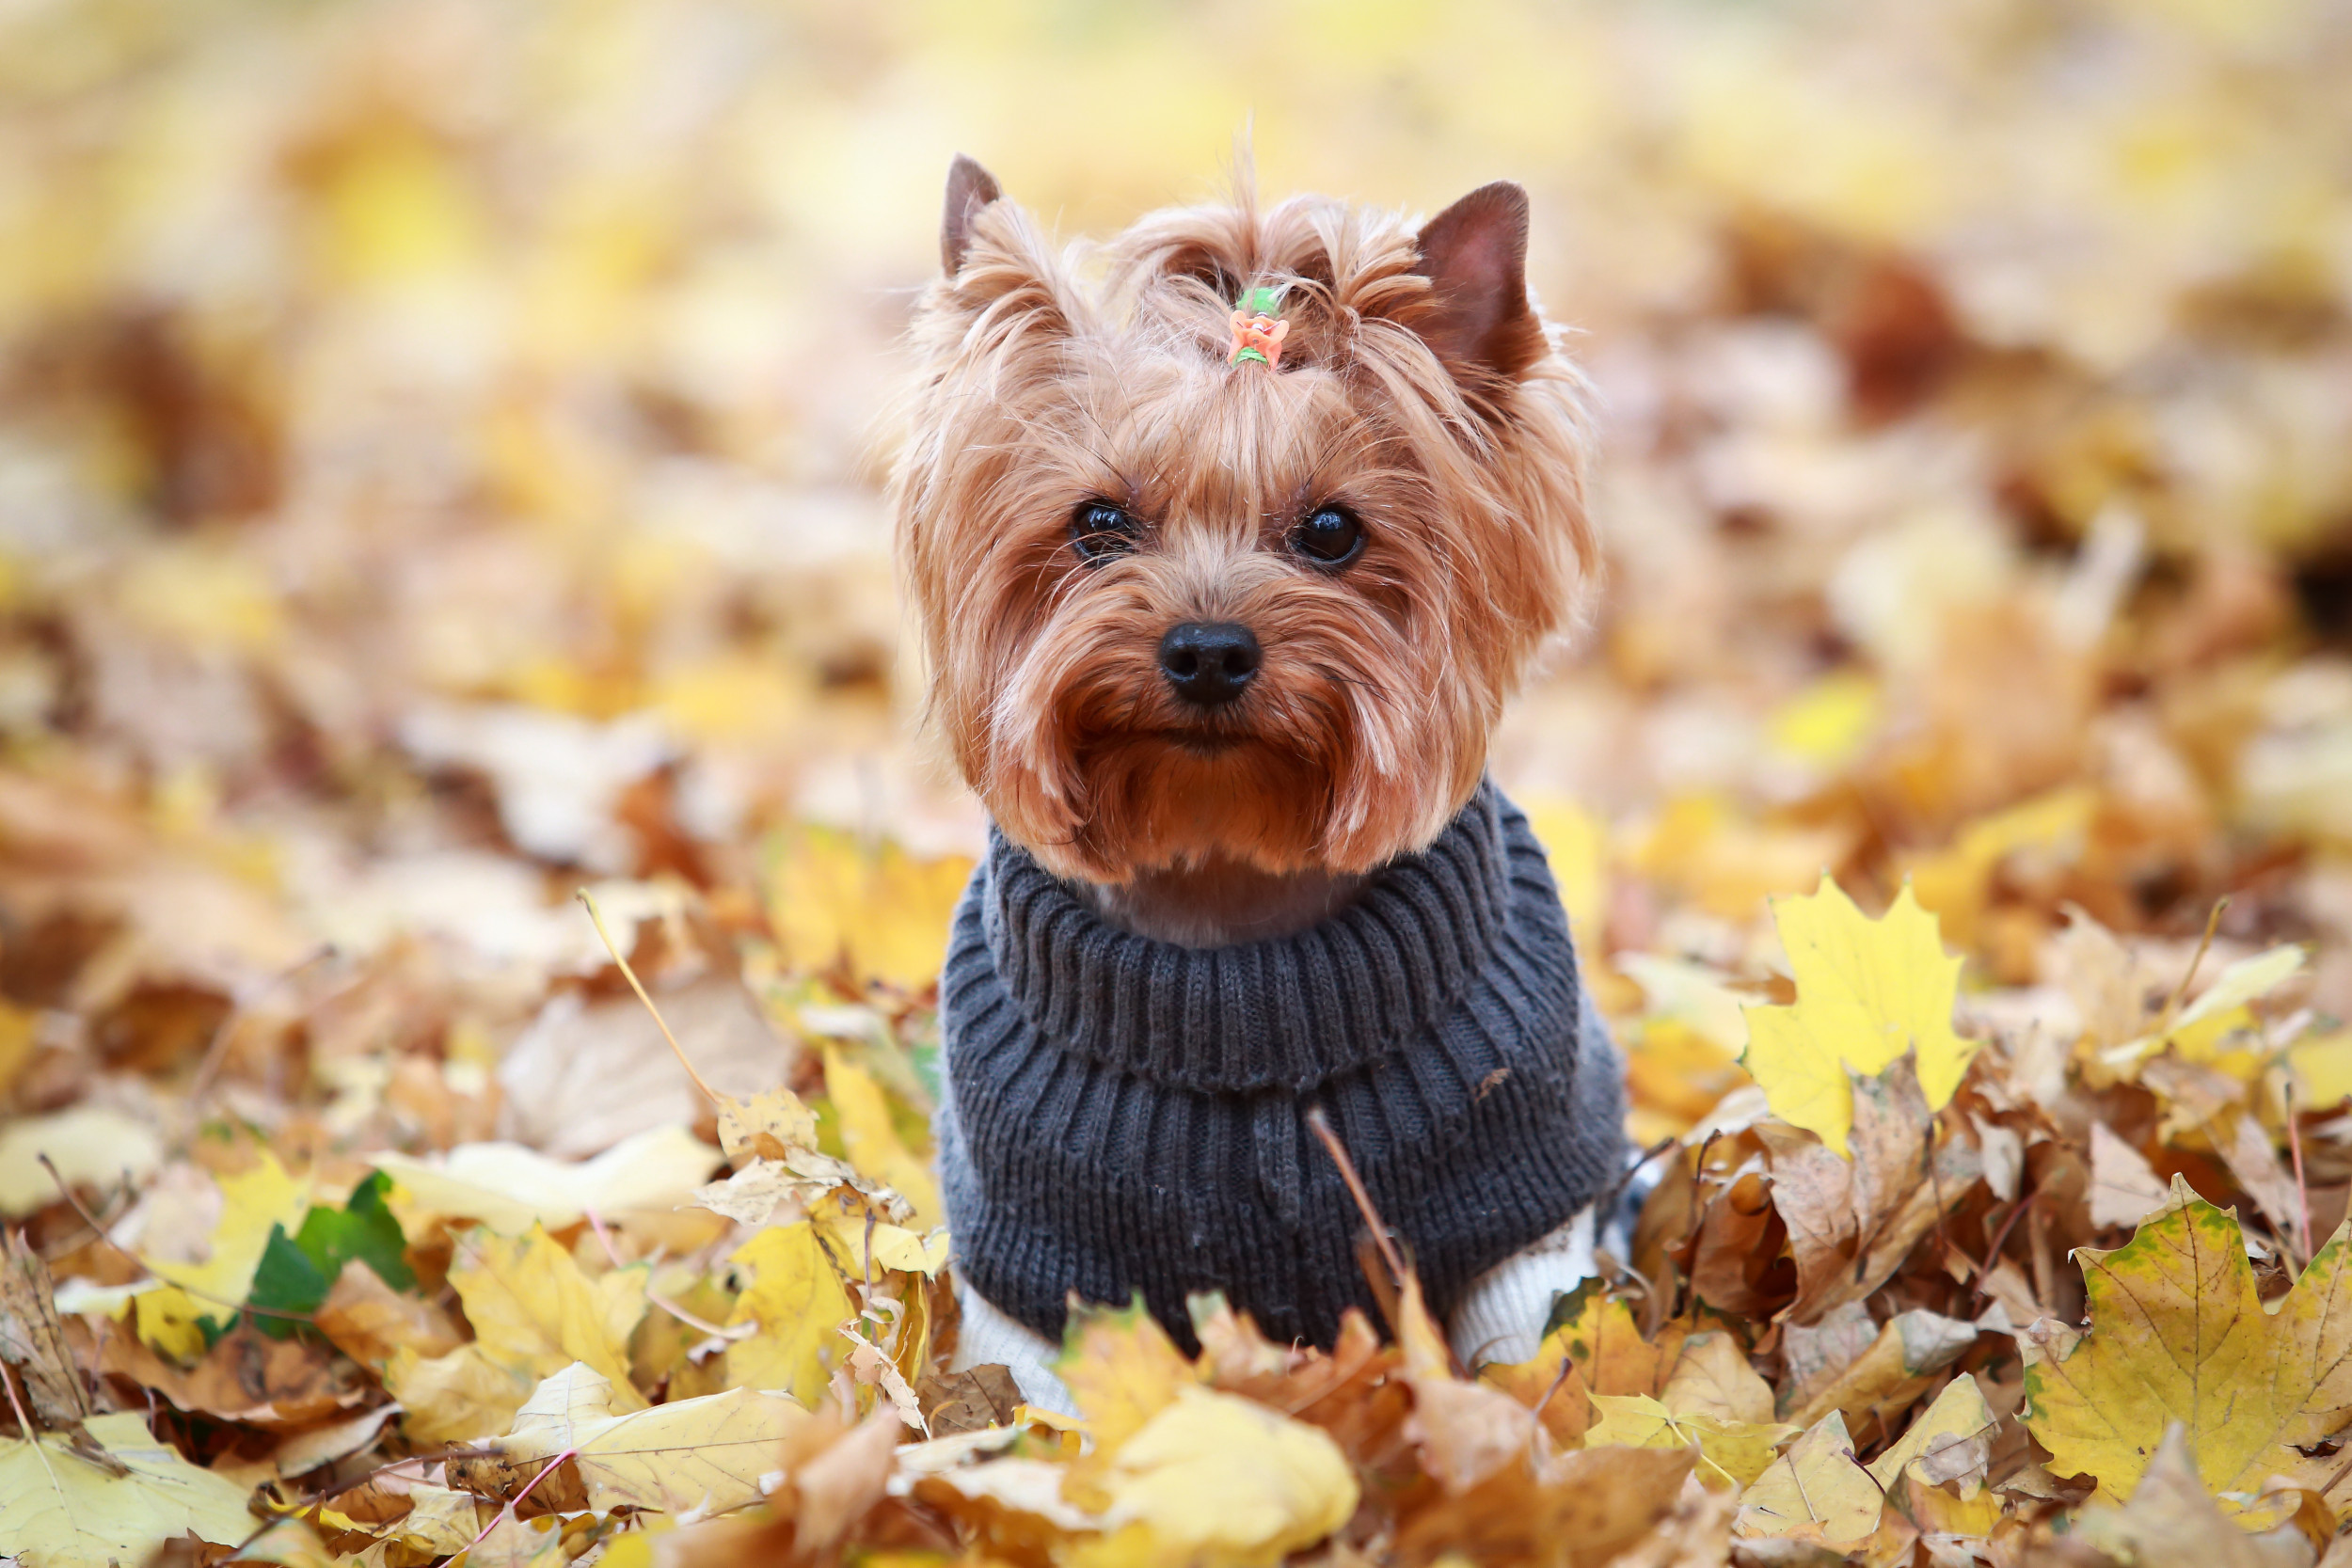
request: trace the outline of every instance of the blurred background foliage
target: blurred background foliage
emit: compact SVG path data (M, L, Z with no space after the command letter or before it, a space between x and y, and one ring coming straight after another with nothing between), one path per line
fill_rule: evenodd
M1425 212L1500 176L1534 195L1534 281L1596 382L1609 579L1591 624L1511 713L1495 768L1538 815L1588 948L1646 957L1646 981L1603 970L1612 1009L1671 1008L1677 963L1773 986L1766 894L1809 886L1824 866L1883 900L1909 874L1981 984L2031 988L2070 904L2121 929L2187 943L2228 890L2222 945L2320 938L2315 1006L2352 1014L2352 10L2294 0L1959 0L1959 4L1162 4L10 0L0 20L0 985L13 1008L7 1089L20 1112L67 1105L110 1070L173 1064L316 944L403 973L407 1023L305 1039L376 1066L311 1069L364 1119L405 1051L435 1062L402 1139L443 1142L499 1120L469 1098L556 980L602 962L563 895L584 876L699 888L717 919L773 943L772 968L922 986L980 816L915 740L916 681L895 601L879 487L906 308L935 266L940 182L961 150L1067 236L1225 190L1239 142L1268 196L1309 187ZM1686 1126L1732 1081L1737 1022L1717 1005L1642 1079L1645 1117ZM262 1078L287 1035L246 1022L229 1077Z

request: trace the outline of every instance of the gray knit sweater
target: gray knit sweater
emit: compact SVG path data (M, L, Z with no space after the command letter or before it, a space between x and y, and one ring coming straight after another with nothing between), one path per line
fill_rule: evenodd
M1194 1348L1185 1295L1217 1290L1278 1340L1331 1344L1345 1307L1372 1305L1353 1248L1363 1224L1339 1176L1302 1118L1321 1102L1386 1219L1404 1238L1440 1321L1478 1275L1566 1222L1610 1185L1625 1164L1621 1060L1582 998L1566 924L1543 852L1521 815L1488 784L1426 851L1393 862L1349 908L1295 937L1193 950L1120 931L1000 834L961 900L941 985L945 1089L936 1132L957 1269L986 1299L1041 1334L1059 1338L1069 1297L1123 1305L1136 1294L1186 1350Z

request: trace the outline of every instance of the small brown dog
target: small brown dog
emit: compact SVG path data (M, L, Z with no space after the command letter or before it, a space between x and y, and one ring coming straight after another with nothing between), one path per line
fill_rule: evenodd
M928 657L931 717L1001 835L968 895L942 991L949 1082L940 1133L966 1312L964 1360L1008 1359L1034 1396L1067 1295L1122 1302L1138 1290L1182 1339L1184 1295L1217 1288L1276 1333L1327 1339L1333 1317L1314 1277L1266 1275L1247 1246L1295 1246L1327 1266L1335 1180L1297 1156L1299 1117L1327 1102L1461 1340L1529 1351L1552 1295L1590 1269L1590 1203L1623 1167L1616 1058L1578 985L1556 897L1518 816L1483 782L1491 729L1539 644L1572 614L1595 552L1582 504L1582 386L1525 290L1528 201L1518 185L1486 185L1422 226L1321 198L1191 208L1149 216L1097 253L1057 251L976 163L956 160L941 238L946 275L916 311L918 378L894 485L901 558ZM1518 1072L1520 1123L1583 1127L1592 1158L1526 1183L1540 1198L1456 1212L1437 1196L1490 1089ZM1526 1038L1495 1053L1474 1100L1430 1083L1429 1060L1469 1072L1477 1052L1441 1043L1479 974L1535 974L1479 1019ZM1106 1191L1113 1212L1035 1217L1056 1180ZM1213 1146L1251 1174L1239 1188L1179 1173ZM1419 1077L1402 1112L1381 1073L1400 1062ZM1514 1181L1509 1161L1459 1178ZM1359 991L1386 1000L1359 1020L1347 1010Z

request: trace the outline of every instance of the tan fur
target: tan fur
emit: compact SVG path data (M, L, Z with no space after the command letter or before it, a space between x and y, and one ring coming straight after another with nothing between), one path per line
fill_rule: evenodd
M1478 784L1500 708L1543 639L1571 613L1594 554L1582 505L1581 383L1545 330L1538 357L1515 378L1443 363L1419 332L1435 309L1404 218L1305 196L1260 212L1247 188L1232 204L1156 213L1100 249L1054 250L1024 212L1001 199L973 211L961 270L925 293L912 335L920 368L892 485L900 556L929 665L930 709L963 775L1005 832L1059 876L1120 885L1156 869L1230 863L1269 873L1358 874L1431 841ZM1239 702L1201 715L1171 697L1156 656L1170 625L1199 620L1245 622L1263 646L1263 668ZM1257 284L1286 285L1281 369L1226 364L1234 294ZM1336 575L1299 561L1286 542L1301 515L1327 501L1353 508L1368 531L1363 554ZM1081 562L1068 536L1074 509L1099 496L1148 522L1140 548L1097 565Z

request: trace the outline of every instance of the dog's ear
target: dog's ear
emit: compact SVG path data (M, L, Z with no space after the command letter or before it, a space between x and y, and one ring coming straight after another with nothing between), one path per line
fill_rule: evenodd
M982 210L1000 199L1003 192L994 178L972 158L959 153L951 163L946 186L941 234L942 260L946 275L952 278L961 271L970 245L972 222Z
M1471 192L1430 220L1418 235L1419 261L1414 270L1431 281L1427 308L1415 323L1418 332L1457 377L1515 379L1544 355L1547 345L1542 326L1526 293L1524 269L1529 230L1529 203L1525 190L1515 182L1495 182Z

